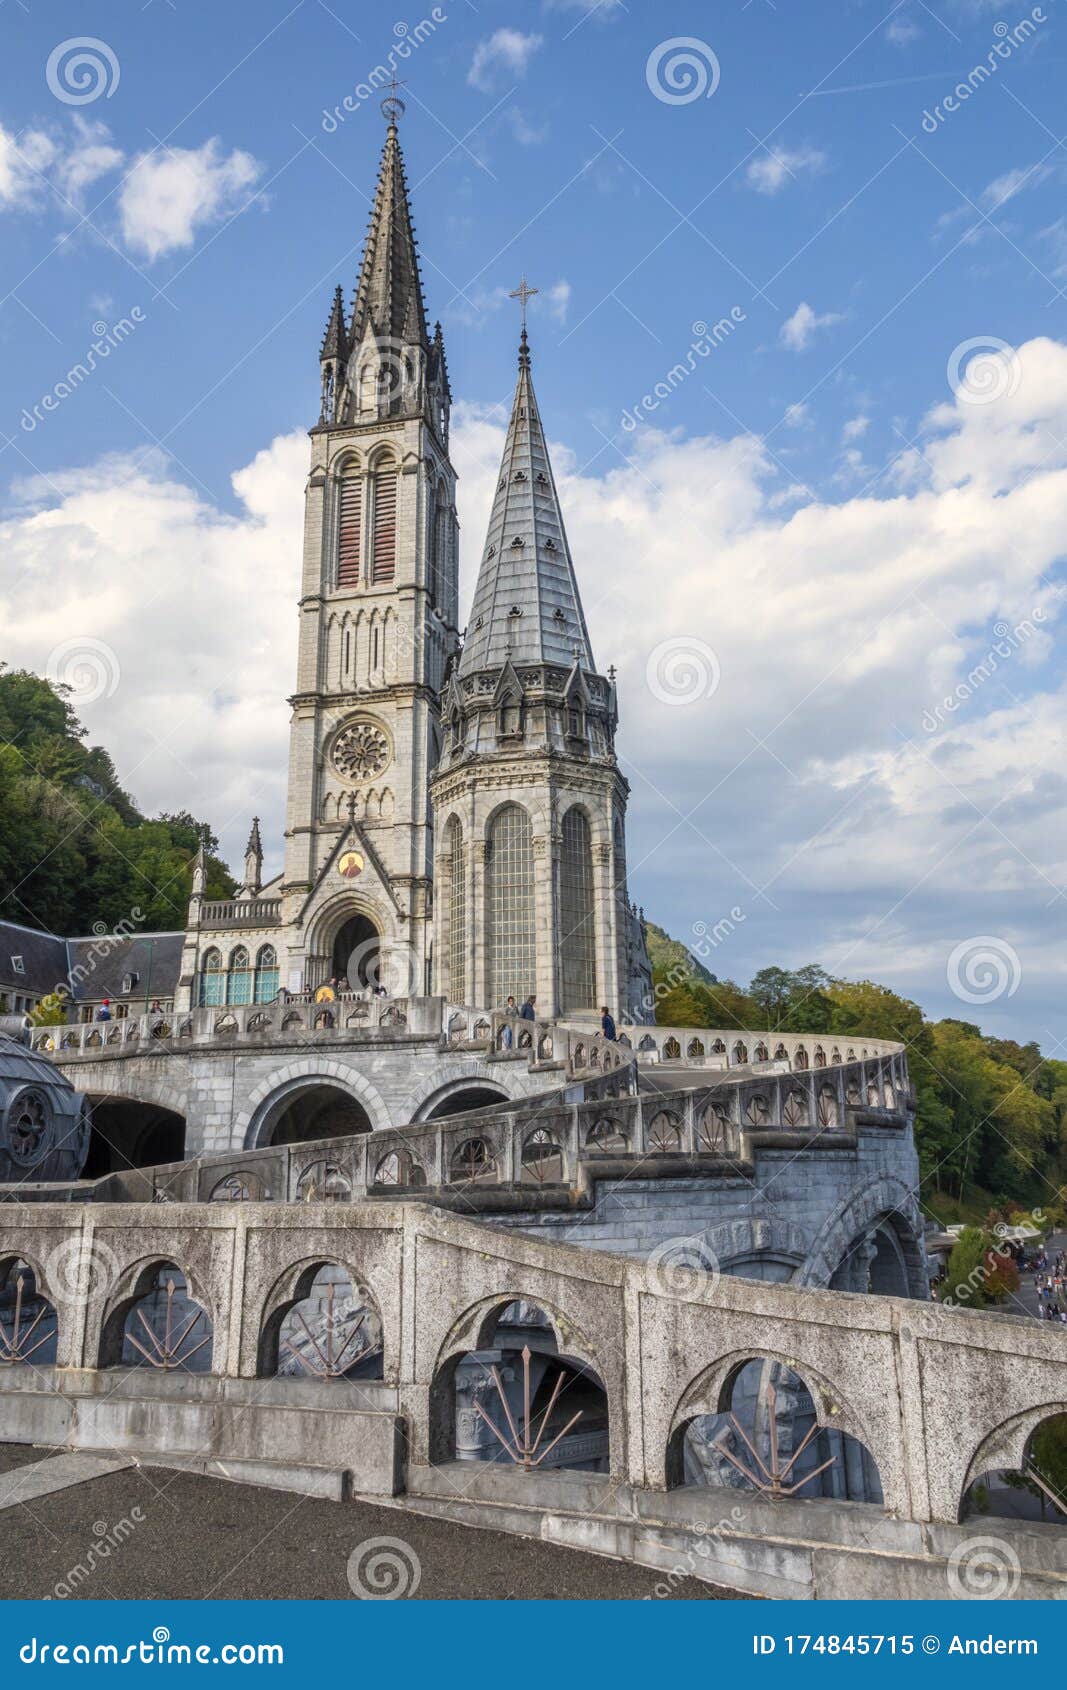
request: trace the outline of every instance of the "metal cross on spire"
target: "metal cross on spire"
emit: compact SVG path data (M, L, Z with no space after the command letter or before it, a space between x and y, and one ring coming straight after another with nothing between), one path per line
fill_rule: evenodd
M380 109L390 125L395 124L398 118L402 116L406 109L404 102L399 98L398 91L405 84L395 76L395 70L390 80L386 85L389 91L387 95L381 102Z
M537 287L528 287L526 276L523 272L519 288L511 292L509 297L520 299L522 328L522 332L524 339L526 334L527 303L529 299L540 291Z

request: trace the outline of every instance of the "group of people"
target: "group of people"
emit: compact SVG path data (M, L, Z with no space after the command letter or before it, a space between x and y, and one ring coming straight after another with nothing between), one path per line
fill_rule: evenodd
M519 1008L513 995L509 995L504 1006L503 1014L510 1019L519 1018L529 1021L536 1020L536 995L530 993ZM612 1042L616 1041L617 1035L616 1024L607 1006L601 1008L601 1031L604 1038ZM514 1030L506 1024L503 1030L502 1045L504 1049L511 1049L514 1041Z
M1057 1251L1051 1261L1043 1248L1034 1261L1034 1286L1038 1301L1038 1318L1067 1323L1067 1254L1062 1250Z

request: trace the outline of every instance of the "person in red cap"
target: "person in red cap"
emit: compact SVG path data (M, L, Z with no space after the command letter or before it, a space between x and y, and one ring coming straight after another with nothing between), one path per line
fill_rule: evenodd
M97 1014L97 1021L108 1021L111 1019L110 1000L105 997Z

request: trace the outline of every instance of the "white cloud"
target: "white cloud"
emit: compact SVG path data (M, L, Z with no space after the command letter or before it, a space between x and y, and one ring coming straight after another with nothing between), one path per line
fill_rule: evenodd
M101 177L120 167L124 154L112 144L107 127L74 114L70 132L26 128L16 135L0 124L0 210L39 210L49 205L62 207L64 201L74 208L80 208L84 190Z
M560 324L566 323L572 291L571 283L565 279L560 279L543 292L545 305L551 316Z
M839 313L817 314L808 303L802 302L780 328L780 341L790 350L797 352L806 350L817 331L843 320L843 315Z
M226 155L218 138L212 138L196 149L161 148L137 157L119 193L119 207L124 237L130 248L153 260L166 253L191 246L198 229L220 221L244 206L263 168L249 153L237 149Z
M507 117L517 141L524 146L540 144L546 138L548 131L547 126L537 126L531 123L519 107L512 105L507 110Z
M810 406L805 403L799 402L788 406L783 416L784 425L791 428L805 428L811 426L812 420Z
M477 45L467 79L469 84L483 91L488 91L494 86L498 72L504 71L519 78L525 74L532 56L542 45L543 37L533 33L525 34L521 31L506 27L497 30L489 37Z
M910 17L898 14L891 20L885 31L885 36L893 45L904 47L920 37L923 32L917 23Z
M866 434L869 426L869 418L865 415L861 414L846 421L842 433L842 441L851 442L861 438Z
M803 147L791 151L785 148L775 148L753 159L746 170L746 180L756 191L766 195L774 195L805 171L818 172L826 166L826 154L817 148Z
M596 656L620 667L622 769L633 786L630 858L633 894L677 931L741 903L748 919L714 970L744 976L765 962L821 960L829 969L886 980L947 1014L943 971L951 946L970 933L1002 933L1020 951L1025 983L1007 1010L1039 1032L1040 1003L1062 1003L1064 966L1048 903L1067 875L1067 780L1062 771L1067 685L1048 658L1062 600L1053 583L1067 535L1067 346L1041 339L1018 348L1020 381L1001 403L981 406L956 398L929 411L909 491L829 502L783 480L758 438L680 438L641 428L627 442L634 459L604 474L583 473L572 452L551 447ZM242 509L229 517L191 490L167 459L112 459L42 481L0 526L0 617L8 660L41 670L57 643L79 635L112 645L122 672L117 692L84 710L91 736L112 748L123 779L148 809L189 807L214 820L238 863L252 812L260 813L277 867L283 821L289 687L294 673L306 438L281 436L233 478ZM463 541L462 605L468 606L497 474L506 417L461 403L453 419ZM722 679L713 697L673 708L651 695L646 670L657 645L683 635L713 647ZM1001 624L1032 627L984 679L978 672ZM559 398L542 389L541 404L550 420ZM1001 1005L981 1015L994 1028ZM963 682L966 698L944 710Z
M986 185L981 194L982 201L993 210L999 208L1023 190L1037 187L1053 174L1051 166L1038 164L1023 168L1013 168L1003 173Z

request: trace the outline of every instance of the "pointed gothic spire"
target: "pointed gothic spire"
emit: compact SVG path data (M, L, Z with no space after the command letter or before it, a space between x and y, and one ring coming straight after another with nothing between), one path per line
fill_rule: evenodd
M377 337L430 348L406 180L395 120L389 122L382 154L375 197L353 306L350 345L360 345L369 325Z
M342 287L337 285L320 352L320 360L337 359L343 364L347 359L349 348L349 339L345 319Z
M261 842L258 817L254 816L245 854L245 878L244 882L246 889L258 893L262 884L263 851Z
M495 498L460 665L461 676L502 665L509 656L516 665L545 662L594 670L594 661L531 375L529 345L524 326L520 343L518 376Z

